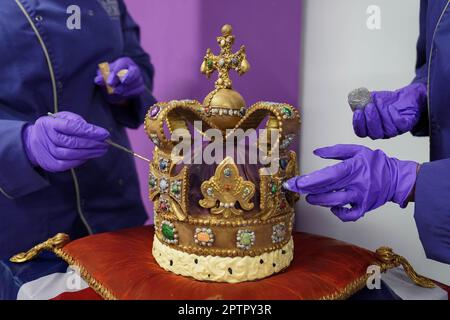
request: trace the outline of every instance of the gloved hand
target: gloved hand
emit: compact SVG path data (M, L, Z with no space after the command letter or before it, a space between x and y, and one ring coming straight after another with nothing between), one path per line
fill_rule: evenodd
M344 160L337 164L312 173L308 175L293 178L284 183L284 187L289 190L307 195L306 199L310 204L330 207L332 212L343 221L355 221L362 217L367 212L375 209L390 201L399 204L402 208L406 207L409 196L414 188L417 174L418 164L411 161L402 161L395 158L391 158L379 150L374 151L366 147L355 145L336 145L336 146L321 148L314 151L315 155L327 159ZM344 207L350 203L351 208Z
M109 137L109 132L102 128L88 123L80 116L70 112L59 112L54 115L56 118L48 116L44 116L40 118L33 124L26 126L22 133L22 137L24 148L28 158L33 166L39 166L45 170L51 172L61 172L78 166L90 159L100 157L107 153L108 145L103 141Z
M123 57L118 59L110 64L110 74L107 80L107 84L113 88L114 90L113 94L106 94L108 101L112 103L118 103L126 101L128 99L141 95L145 89L145 84L140 69L132 59L127 57ZM97 74L94 80L95 84L105 89L106 89L106 85L100 70L98 68ZM117 74L122 70L128 70L125 76L121 77Z
M383 139L394 137L409 131L418 123L421 113L425 110L427 102L427 92L426 85L421 83L413 84L393 92L386 91L372 92L372 98L373 102L368 104L363 110L359 109L354 112L353 119L353 127L356 135L363 138L368 136L373 139Z

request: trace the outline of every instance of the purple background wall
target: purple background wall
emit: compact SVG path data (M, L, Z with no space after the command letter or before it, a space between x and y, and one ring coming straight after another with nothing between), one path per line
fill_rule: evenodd
M249 106L260 100L279 101L285 102L298 106L299 79L301 8L302 0L229 0L223 1L209 0L126 0L130 13L141 27L142 46L149 52L156 70L154 93L158 100L163 101L191 98L201 101L213 88L213 79L208 80L198 71L205 51L209 47L217 54L218 48L215 39L220 33L221 26L227 23L232 24L236 37L235 50L242 44L246 45L248 59L251 65L251 71L239 79L233 77L234 88L241 93ZM153 147L142 128L129 131L133 149L137 152L150 157ZM144 161L136 160L140 180L142 197L151 217L152 207L148 199L147 184L148 167Z

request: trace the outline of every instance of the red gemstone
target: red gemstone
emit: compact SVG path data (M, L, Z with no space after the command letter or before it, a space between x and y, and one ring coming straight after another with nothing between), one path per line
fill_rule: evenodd
M166 203L164 202L160 202L159 207L160 210L163 211L167 211L168 208Z

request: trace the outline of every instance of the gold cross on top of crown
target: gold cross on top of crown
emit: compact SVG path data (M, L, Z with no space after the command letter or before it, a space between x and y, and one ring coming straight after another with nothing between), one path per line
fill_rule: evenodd
M242 45L240 49L234 54L231 50L234 43L235 37L232 33L232 26L227 24L221 28L222 36L217 37L217 41L222 50L218 56L214 55L209 48L208 48L201 67L201 72L205 74L209 78L212 73L216 70L218 71L218 79L215 83L216 89L232 89L232 82L229 75L229 70L234 69L240 76L249 70L250 66L247 60L245 50L245 46Z

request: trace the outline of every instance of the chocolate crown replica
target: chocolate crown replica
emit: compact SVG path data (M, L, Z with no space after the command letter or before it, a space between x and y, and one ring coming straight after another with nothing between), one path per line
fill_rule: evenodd
M202 104L194 100L177 100L166 103L158 103L151 107L145 120L145 129L155 146L149 176L149 195L154 204L155 237L153 247L153 255L161 267L174 273L204 281L227 282L232 283L260 279L278 272L288 267L293 258L293 246L292 233L296 195L284 190L282 186L283 182L297 174L296 154L288 149L297 134L300 121L298 111L287 103L259 102L248 108L240 94L232 89L229 72L232 68L241 75L249 71L244 45L234 54L231 48L235 39L230 25L222 27L222 36L216 37L221 50L217 57L208 49L201 66L201 72L209 77L214 71L218 71L218 79L215 83L215 89L207 95ZM176 129L184 129L191 133L193 121L201 121L203 129L215 129L220 131L224 139L237 130L264 128L266 133L276 129L278 133L276 140L265 145L271 156L275 147L278 151L276 160L279 165L276 171L269 174L263 174L265 167L260 164L237 164L233 157L225 156L219 164L188 164L171 156L176 143L170 138ZM257 147L261 148L261 140L269 140L259 138Z

